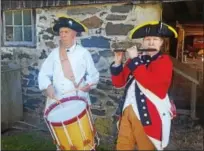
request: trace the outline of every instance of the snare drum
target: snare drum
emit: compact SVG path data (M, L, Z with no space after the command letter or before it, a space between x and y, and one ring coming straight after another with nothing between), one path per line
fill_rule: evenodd
M50 131L56 145L62 150L95 150L95 144L96 146L94 139L95 138L97 134L93 126L93 122L91 113L87 102L84 98L76 96L72 97L65 98L60 100L61 104L54 103L49 106L45 111L44 118L47 125Z

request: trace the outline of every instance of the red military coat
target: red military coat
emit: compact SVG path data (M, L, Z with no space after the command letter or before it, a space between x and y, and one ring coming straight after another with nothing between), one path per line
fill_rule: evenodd
M129 77L131 74L134 78L136 80L141 84L147 89L148 89L152 92L157 96L162 99L165 97L168 92L171 83L173 66L169 56L167 55L162 55L160 52L151 58L147 59L143 59L138 57L131 59L130 59L126 62L124 66L122 65L115 67L113 66L114 62L110 68L111 72L112 84L117 88L124 87ZM143 106L142 108L141 103L138 103L138 109L140 113L140 118L142 123L144 127L144 129L147 135L157 140L161 141L162 131L162 122L160 118L159 114L155 106L147 97L143 96L140 98L140 93L141 95L140 89L139 89L136 84L135 92L136 98L142 99L145 99L145 107ZM146 112L148 116L144 117L142 116L144 110L142 109L143 107L147 109L147 111ZM137 102L141 102L139 101L137 100ZM128 89L127 86L126 89Z

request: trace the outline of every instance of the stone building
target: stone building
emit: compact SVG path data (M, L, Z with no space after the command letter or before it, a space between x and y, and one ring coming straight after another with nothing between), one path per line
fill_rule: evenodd
M113 122L112 114L113 115L117 106L118 100L121 95L120 91L112 87L110 79L109 66L113 59L113 54L112 50L116 47L114 42L117 42L117 46L125 48L133 43L139 45L140 41L130 41L127 37L129 31L135 26L146 21L155 20L160 20L162 11L169 11L167 9L172 1L165 0L155 1L133 0L128 2L119 0L115 1L95 1L91 0L87 1L55 0L22 1L2 0L2 31L1 52L2 64L6 64L10 66L16 65L20 67L22 75L21 81L22 85L22 93L25 115L29 117L32 116L32 122L39 125L43 123L42 116L42 112L44 108L45 98L39 90L38 87L37 76L42 63L52 50L54 48L58 45L58 37L52 33L52 28L57 14L66 14L77 19L86 25L89 29L88 33L84 33L77 36L78 43L87 48L91 53L96 66L100 73L100 81L96 90L91 92L91 100L93 104L92 111L96 121L101 123L103 134L108 135L113 132L109 125ZM162 1L167 4L161 4Z

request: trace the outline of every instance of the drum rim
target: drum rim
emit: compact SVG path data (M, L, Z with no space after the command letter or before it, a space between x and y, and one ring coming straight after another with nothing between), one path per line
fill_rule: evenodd
M58 100L62 103L74 100L80 100L86 103L86 108L79 113L79 115L72 118L68 120L66 120L62 122L52 122L48 121L47 116L48 118L48 115L55 107L59 105L60 104L55 103L51 104L49 108L45 111L45 118L48 122L54 126L62 126L63 124L66 125L70 124L76 121L77 121L77 117L81 118L82 117L85 115L86 111L86 109L89 109L88 103L85 98L77 96L73 96L65 98L64 98L60 100Z

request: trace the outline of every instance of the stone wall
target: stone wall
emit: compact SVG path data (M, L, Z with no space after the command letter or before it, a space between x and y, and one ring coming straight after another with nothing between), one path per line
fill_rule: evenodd
M87 48L91 53L96 66L100 73L100 82L96 90L91 91L91 100L93 104L92 110L93 114L96 119L96 122L107 123L112 122L112 116L118 103L118 99L121 95L120 91L115 89L111 86L109 66L113 59L112 49L116 47L113 42L118 42L120 47L125 48L133 43L139 44L141 41L130 41L127 37L128 32L135 26L149 20L159 20L160 16L161 4L138 4L136 5L107 5L87 6L65 7L60 7L40 9L36 9L36 32L37 40L36 48L16 47L2 47L2 60L5 62L11 61L21 65L22 69L22 87L24 107L25 111L32 111L33 115L42 117L42 111L44 107L44 97L38 88L37 76L42 63L52 50L54 48L58 45L58 37L52 33L52 26L56 18L57 20L56 14L66 14L77 19L86 25L89 29L89 33L83 33L77 36L78 43ZM104 133L108 133L112 132L110 124L106 125L98 124L104 128ZM104 116L107 122L102 121ZM37 121L41 121L39 117Z

